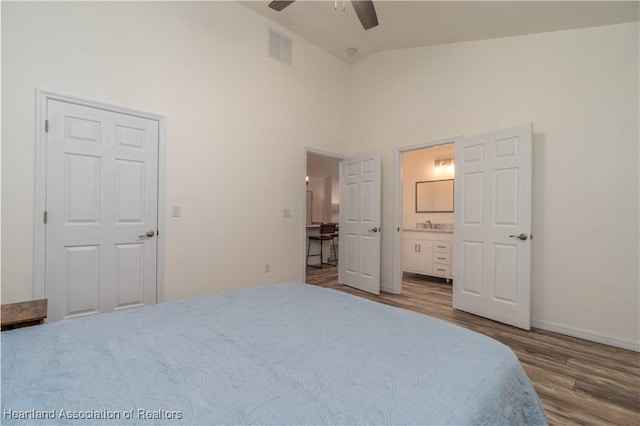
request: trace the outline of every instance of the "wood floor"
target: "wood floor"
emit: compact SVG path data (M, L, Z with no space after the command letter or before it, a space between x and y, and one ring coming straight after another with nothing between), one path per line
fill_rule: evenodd
M403 278L403 295L384 294L375 296L337 283L337 267L325 267L321 269L307 268L307 283L338 290L390 305L422 313L445 320L489 336L511 347L529 376L543 404L551 425L589 424L594 425L640 425L640 354L633 352L537 329L526 331L452 309L452 285L410 273Z

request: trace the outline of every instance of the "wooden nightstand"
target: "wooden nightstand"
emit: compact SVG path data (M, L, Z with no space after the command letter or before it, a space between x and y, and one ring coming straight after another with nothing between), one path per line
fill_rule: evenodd
M8 304L1 305L0 321L1 325L1 331L9 330L17 328L27 327L44 323L44 320L47 316L47 299L40 299L31 301Z

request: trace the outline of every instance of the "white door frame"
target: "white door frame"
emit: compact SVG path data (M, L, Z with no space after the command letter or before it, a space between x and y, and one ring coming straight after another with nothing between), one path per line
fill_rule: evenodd
M333 158L341 162L346 156L339 154L310 147L304 147L303 154L303 165L302 174L299 180L302 186L301 207L300 211L306 213L306 195L307 187L306 183L307 169L307 156L309 153L322 156ZM303 254L301 263L300 282L305 284L306 280L306 253L307 247L306 224L306 215L301 213L300 217L303 227L302 238L300 239L301 243L301 248L298 252ZM342 178L340 169L339 184Z
M165 190L166 134L166 117L157 114L83 98L59 94L37 89L36 134L35 204L34 221L34 278L33 282L35 299L45 298L45 272L46 228L43 219L43 215L46 208L46 142L45 120L47 116L47 104L49 100L55 100L113 112L135 116L156 121L159 125L158 172L158 220L156 281L156 303L163 302L165 297L164 278Z
M402 154L411 151L443 145L458 142L462 140L462 136L456 136L445 138L403 147L396 148L395 152L394 195L394 228L395 230L393 240L393 280L390 292L394 294L401 294L402 288L402 265L401 261L402 257L402 213L403 209L402 190Z

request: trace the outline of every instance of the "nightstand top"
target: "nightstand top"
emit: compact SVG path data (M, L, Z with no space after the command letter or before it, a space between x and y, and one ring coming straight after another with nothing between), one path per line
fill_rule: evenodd
M47 299L39 299L37 300L7 304L3 304L1 307L0 320L2 327L27 322L39 321L44 320L47 316Z

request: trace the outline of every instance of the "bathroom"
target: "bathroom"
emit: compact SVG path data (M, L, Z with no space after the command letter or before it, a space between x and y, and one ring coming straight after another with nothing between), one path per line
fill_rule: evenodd
M402 158L402 248L402 258L403 272L442 279L446 282L452 282L452 257L454 222L454 173L455 169L454 152L454 143L405 152Z

